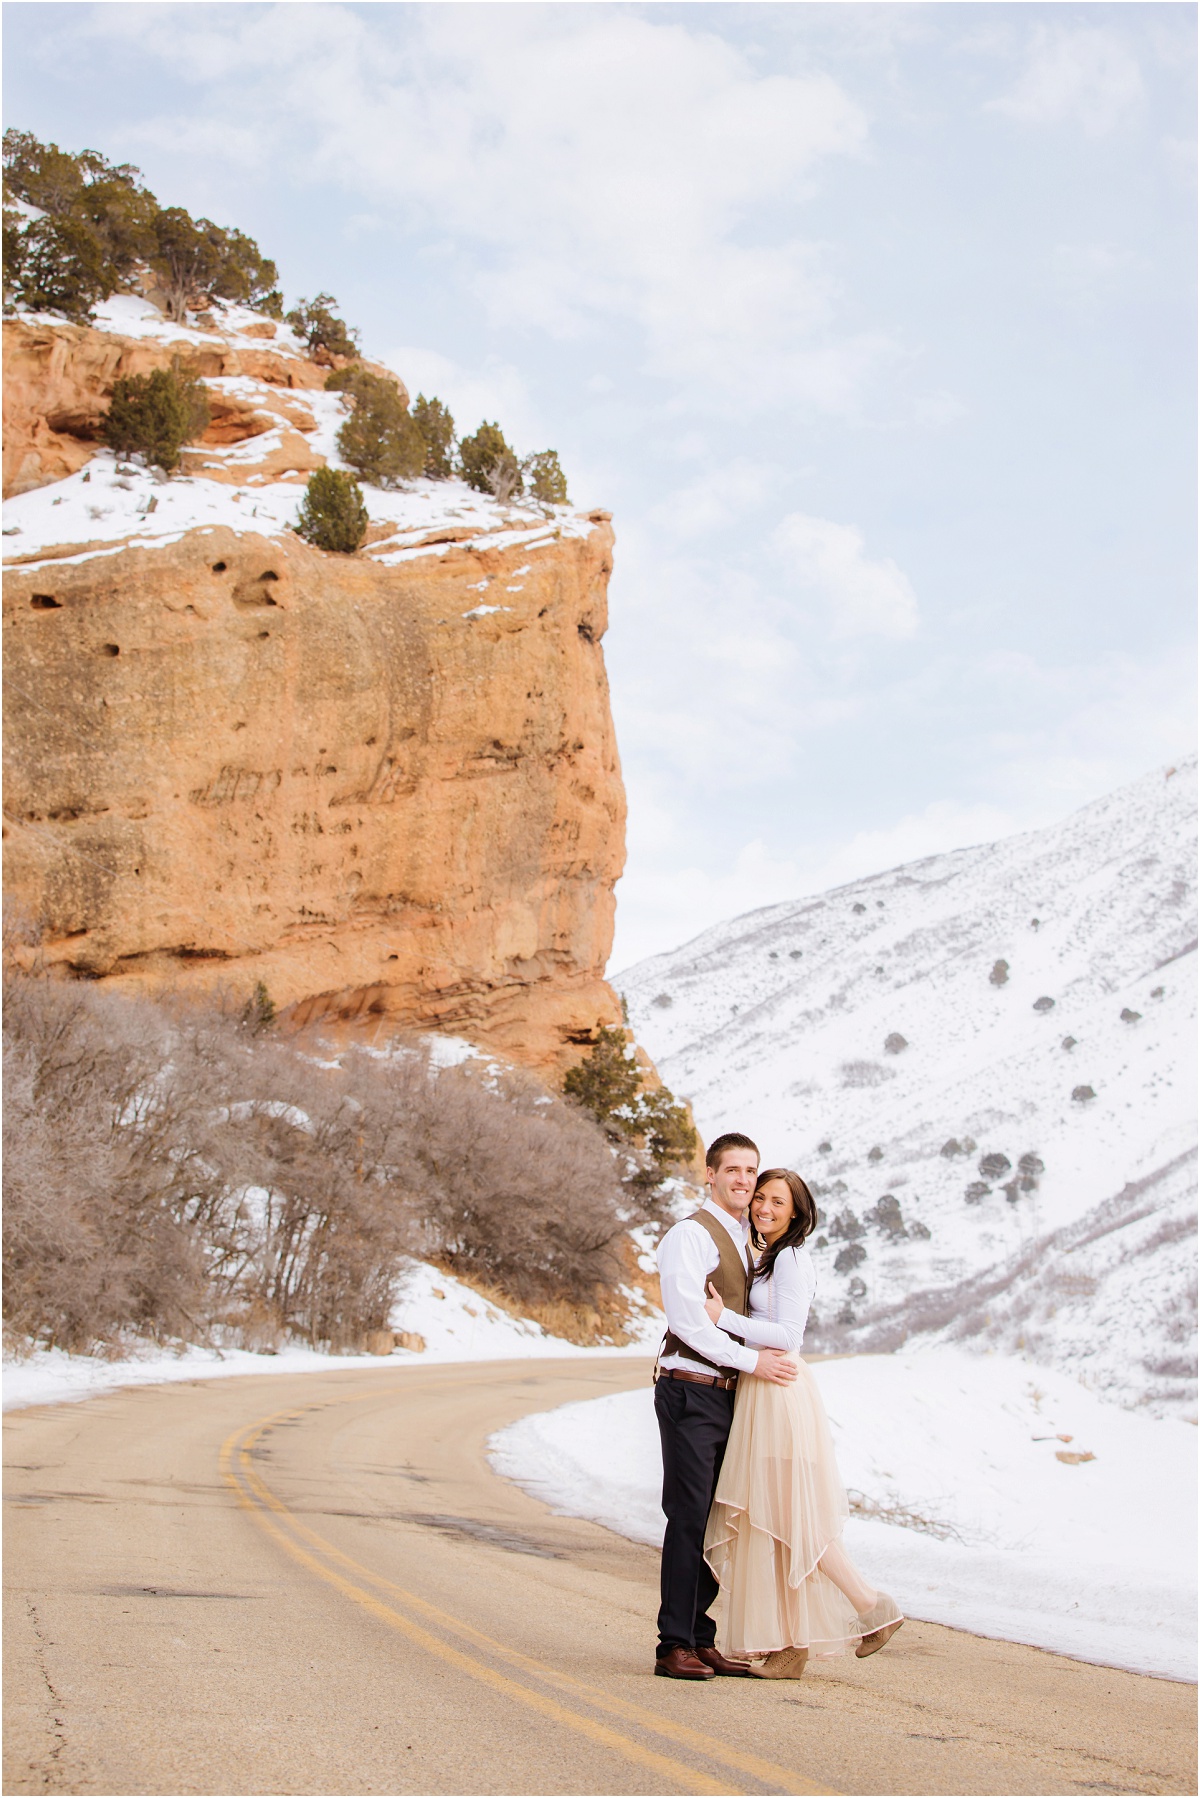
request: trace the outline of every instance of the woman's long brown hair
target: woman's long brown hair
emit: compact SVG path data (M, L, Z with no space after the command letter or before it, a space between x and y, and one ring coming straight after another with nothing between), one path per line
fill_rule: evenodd
M763 1252L755 1271L755 1280L770 1278L778 1254L786 1248L799 1246L817 1227L817 1207L808 1187L797 1173L782 1167L760 1171L755 1186L755 1196L769 1181L782 1180L788 1185L793 1201L794 1215L783 1235L768 1247L751 1221L751 1239L755 1248Z

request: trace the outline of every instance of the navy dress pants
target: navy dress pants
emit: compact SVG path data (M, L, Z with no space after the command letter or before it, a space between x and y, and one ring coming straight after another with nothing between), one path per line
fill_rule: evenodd
M661 1561L661 1604L658 1616L659 1654L675 1646L690 1648L715 1644L715 1621L707 1614L720 1589L703 1556L703 1538L732 1422L736 1391L660 1377L655 1386L655 1407L660 1433L664 1471L662 1505L667 1520Z

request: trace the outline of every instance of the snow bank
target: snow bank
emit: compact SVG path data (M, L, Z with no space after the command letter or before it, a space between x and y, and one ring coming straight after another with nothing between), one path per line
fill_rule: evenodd
M82 560L128 546L149 550L175 543L189 530L222 526L240 533L278 535L295 527L305 487L294 480L248 479L238 484L197 475L163 476L161 472L101 450L77 473L4 502L6 556L35 567L42 552L57 563L59 546L80 546L67 560ZM453 542L423 543L428 532L451 531L477 546L504 550L519 544L535 552L562 537L586 537L593 527L587 518L561 510L549 524L543 516L500 505L459 482L419 479L397 491L361 484L371 523L394 526L394 533L365 552L385 565L447 553ZM334 467L343 467L333 442L344 416L338 395L304 393L305 404L319 416L318 430L309 436L310 447ZM274 446L270 432L234 446L224 456L225 462L258 461Z
M894 1595L908 1614L988 1636L1023 1642L1086 1660L1184 1680L1196 1677L1196 1432L1188 1423L1136 1415L1104 1403L1068 1376L1002 1356L978 1356L940 1345L888 1356L864 1356L813 1364L834 1430L840 1468L856 1508L844 1540L869 1577ZM492 1466L562 1513L587 1517L638 1541L661 1543L660 1457L651 1390L647 1388L527 1417L491 1439Z
M586 1349L546 1333L539 1325L496 1308L467 1286L426 1263L414 1262L390 1319L392 1329L422 1335L427 1345L423 1352L397 1350L389 1357L366 1355L332 1355L294 1346L273 1354L188 1347L179 1352L135 1347L127 1358L119 1360L42 1350L27 1358L6 1360L3 1375L3 1409L83 1399L117 1387L255 1374L284 1374L337 1371L355 1367L390 1367L523 1358L625 1354L643 1356L660 1339L662 1324L658 1312L649 1312L636 1328L639 1339L624 1349Z

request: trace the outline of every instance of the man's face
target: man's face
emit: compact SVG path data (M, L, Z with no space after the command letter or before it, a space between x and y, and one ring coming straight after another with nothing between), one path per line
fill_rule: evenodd
M732 1214L739 1215L745 1212L753 1192L758 1170L758 1160L753 1150L733 1148L723 1151L718 1169L706 1168L706 1177L713 1200Z

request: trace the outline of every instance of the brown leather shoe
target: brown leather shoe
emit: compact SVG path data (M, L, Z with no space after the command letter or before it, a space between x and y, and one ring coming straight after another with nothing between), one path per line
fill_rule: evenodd
M749 1663L724 1657L714 1646L697 1646L694 1652L697 1658L713 1670L717 1676L753 1677Z
M691 1649L675 1646L656 1657L655 1675L679 1679L707 1680L715 1677L713 1669L697 1656Z

